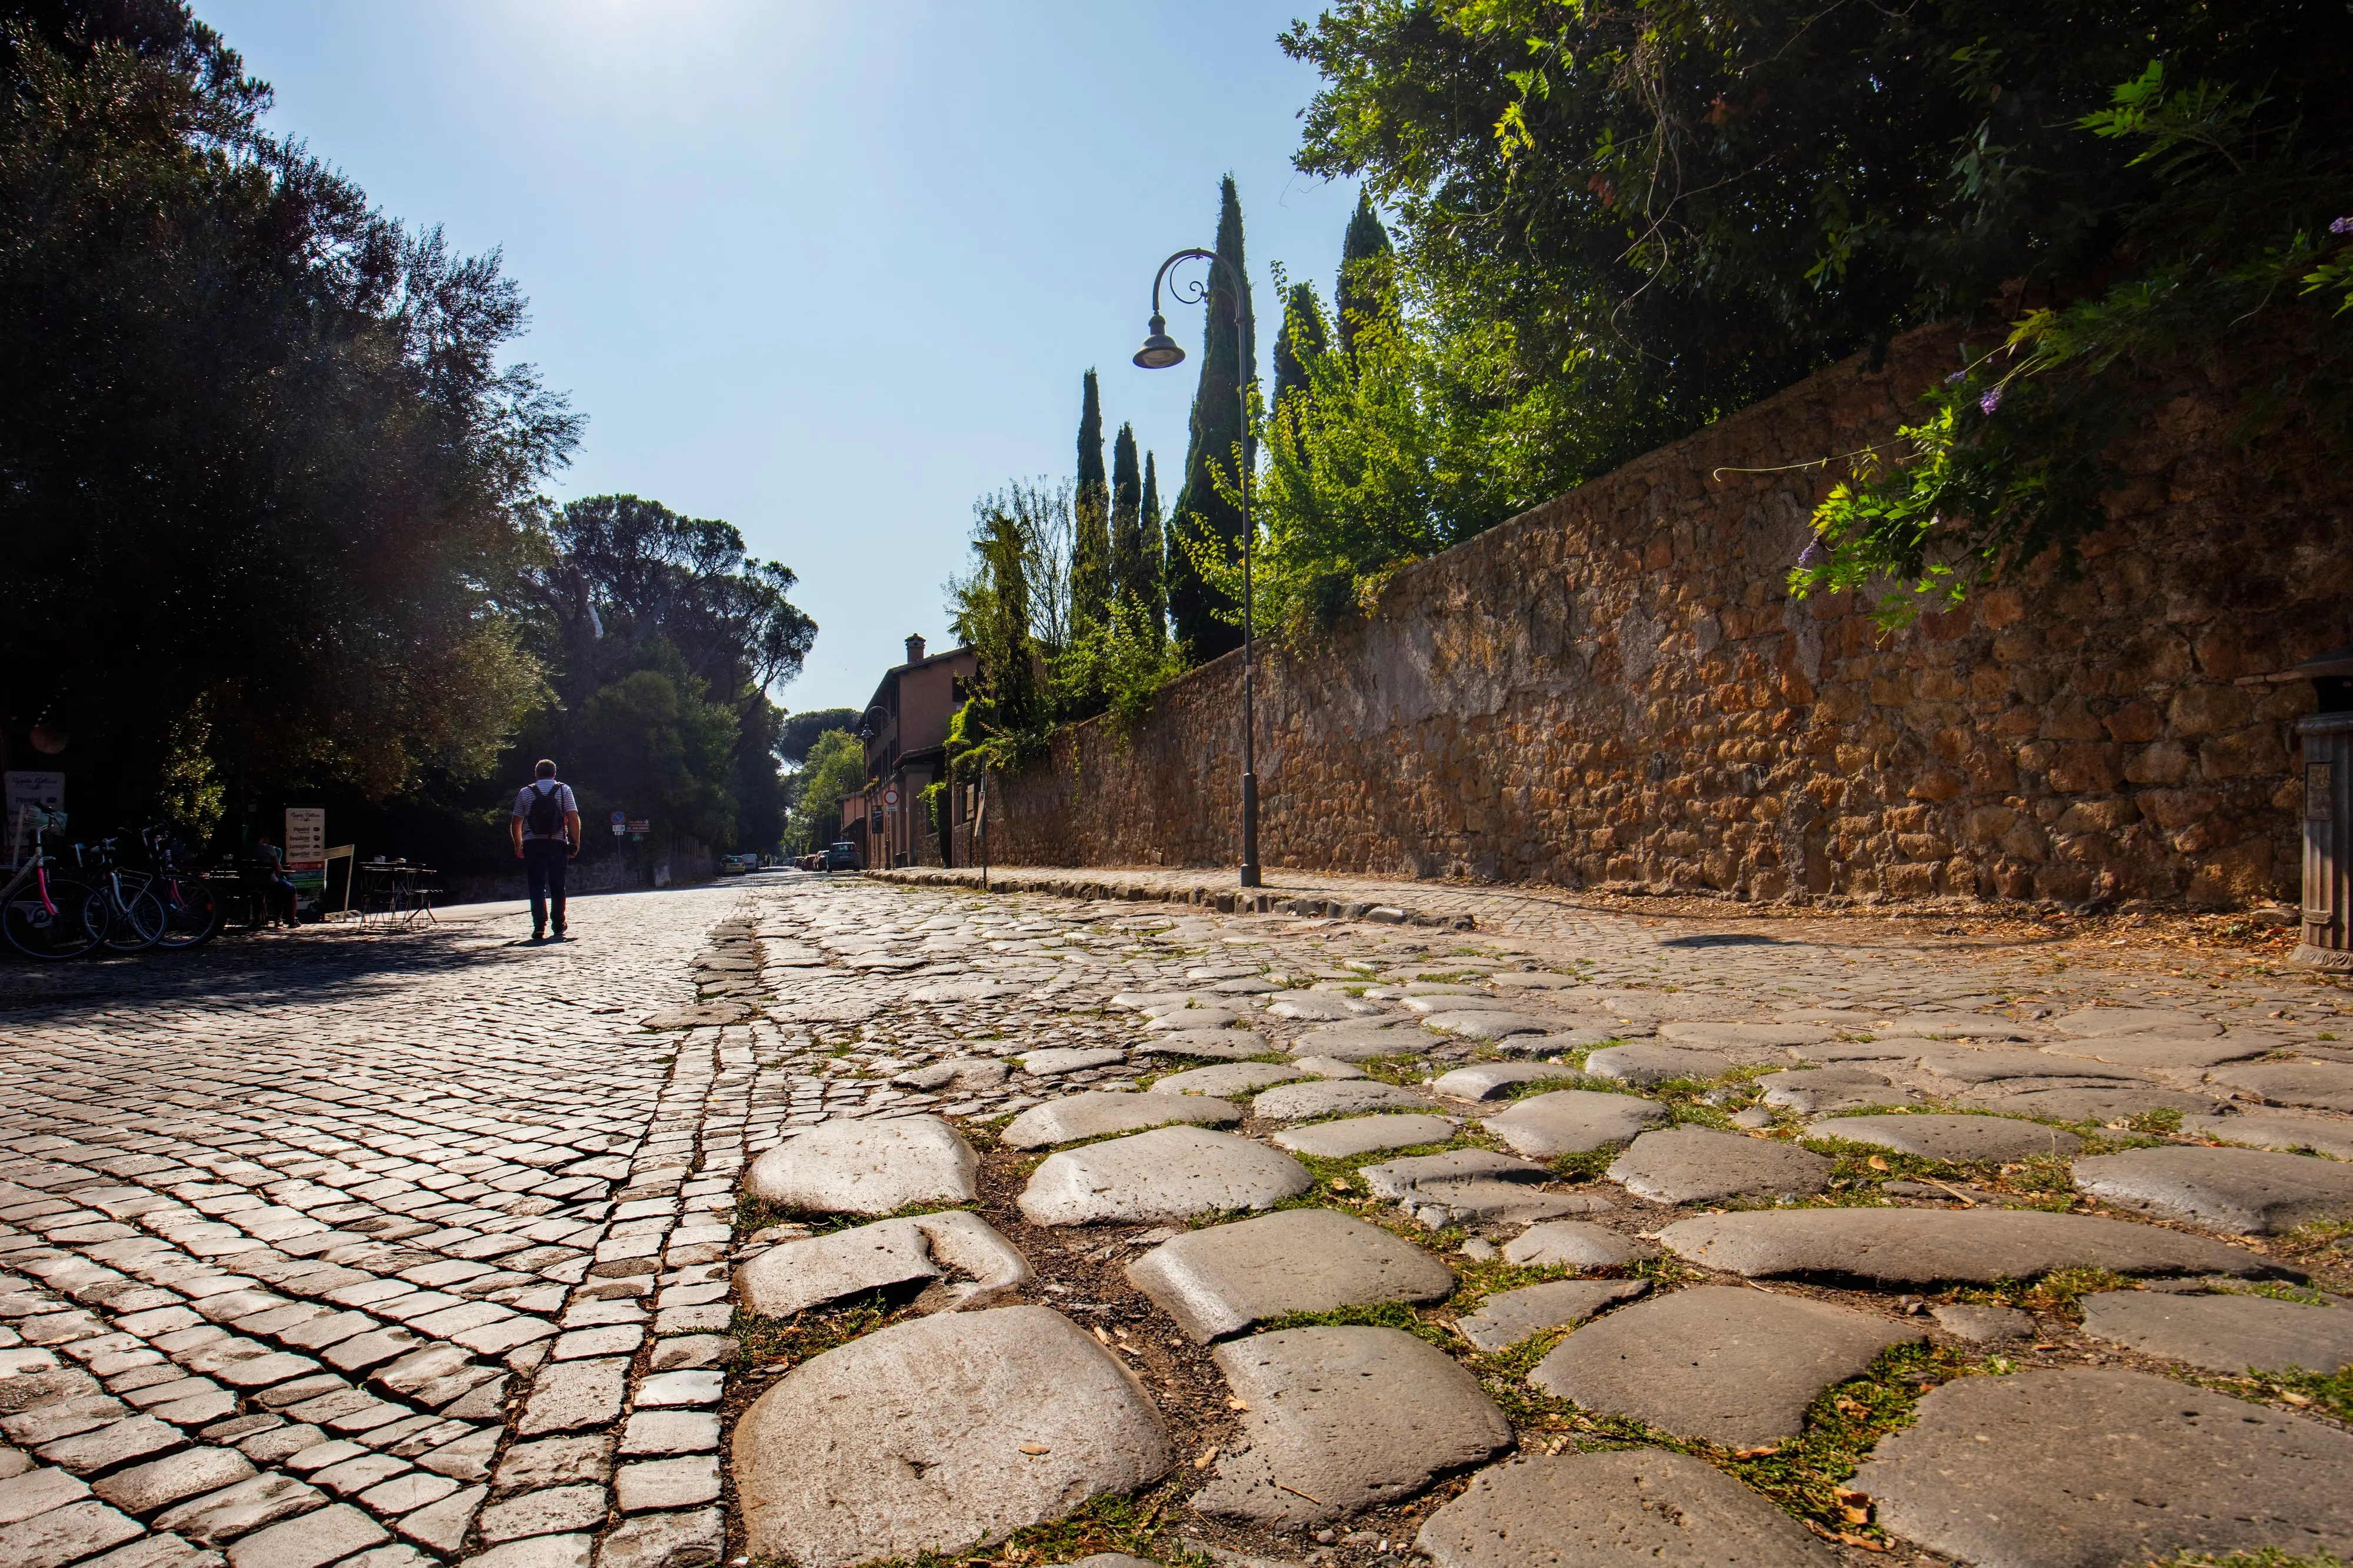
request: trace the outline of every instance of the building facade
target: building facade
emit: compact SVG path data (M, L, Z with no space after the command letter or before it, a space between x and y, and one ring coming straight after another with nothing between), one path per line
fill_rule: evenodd
M857 729L865 747L866 788L842 799L841 837L859 845L865 867L946 865L955 833L944 841L923 792L946 777L945 742L952 719L965 699L978 665L971 648L960 647L927 657L923 637L906 638L907 662L884 673ZM963 818L963 791L950 790L945 815L953 826Z

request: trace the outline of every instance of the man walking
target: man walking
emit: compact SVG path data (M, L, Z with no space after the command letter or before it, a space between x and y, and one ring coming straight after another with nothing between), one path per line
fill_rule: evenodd
M581 842L581 824L573 791L556 779L556 763L542 759L536 765L534 781L519 792L511 820L511 836L517 857L525 861L534 942L545 940L552 914L553 933L558 942L565 939L565 871L568 859L577 855Z

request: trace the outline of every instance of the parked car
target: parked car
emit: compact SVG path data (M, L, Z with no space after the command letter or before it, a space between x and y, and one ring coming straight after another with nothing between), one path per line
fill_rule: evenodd
M861 869L859 848L854 842L845 840L833 843L825 853L823 868L828 871Z

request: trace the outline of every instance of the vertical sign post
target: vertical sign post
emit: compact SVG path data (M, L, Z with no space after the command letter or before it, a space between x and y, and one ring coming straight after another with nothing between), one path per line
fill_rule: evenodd
M289 807L285 810L285 849L287 876L295 886L298 900L307 901L315 909L323 904L326 882L327 853L325 811L322 807Z

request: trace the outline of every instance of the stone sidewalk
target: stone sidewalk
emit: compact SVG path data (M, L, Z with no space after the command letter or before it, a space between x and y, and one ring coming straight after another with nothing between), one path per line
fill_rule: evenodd
M1356 1568L1641 1562L2139 1563L2187 1552L2352 1551L2352 1323L2353 996L2222 953L2064 952L1815 923L1655 921L1514 899L1449 910L1271 914L788 874L709 889L582 900L571 945L528 948L512 912L409 937L223 945L185 963L0 972L0 1566L634 1568L788 1560L805 1568L932 1554L1011 1568L1109 1553Z

